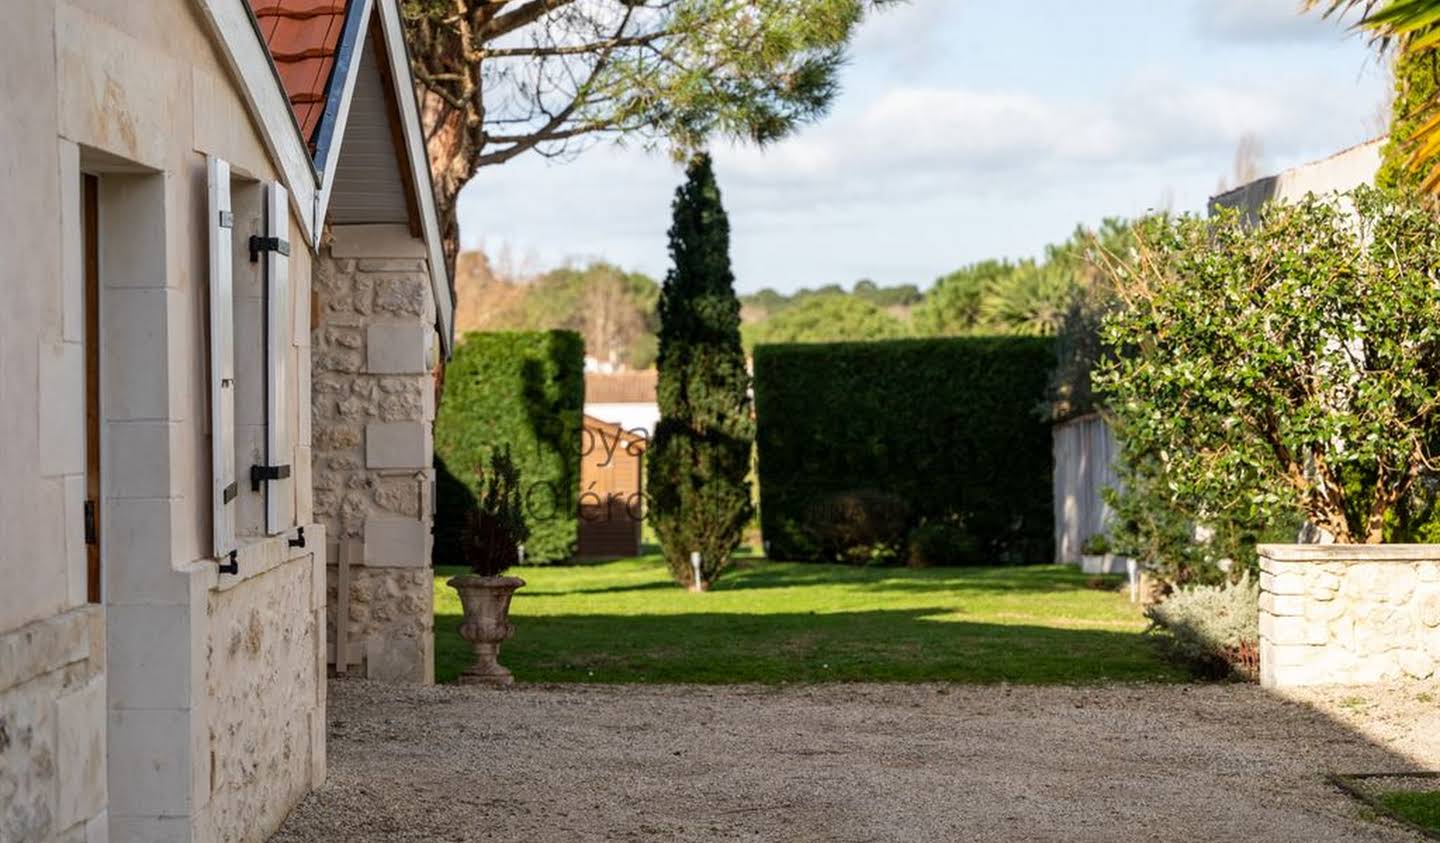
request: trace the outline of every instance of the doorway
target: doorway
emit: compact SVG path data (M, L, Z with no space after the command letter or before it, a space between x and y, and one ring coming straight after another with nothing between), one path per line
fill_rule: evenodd
M101 419L100 397L99 206L99 181L97 176L88 173L81 176L83 260L83 273L85 432L85 488L84 515L85 547L87 566L87 601L93 603L102 601L100 536L101 526L100 513Z

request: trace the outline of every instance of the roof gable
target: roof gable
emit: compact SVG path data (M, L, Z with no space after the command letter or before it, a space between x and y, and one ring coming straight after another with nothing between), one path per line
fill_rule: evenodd
M407 224L413 235L420 236L420 222L414 182L404 161L406 152L399 126L402 120L390 75L387 51L377 27L358 52L355 86L344 130L343 148L335 163L328 203L327 220L333 224L365 224L394 223Z
M310 171L317 178L306 217L306 240L313 243L317 231L329 218L337 171L357 169L341 155L362 66L379 75L381 85L368 84L362 94L371 101L383 95L391 139L381 168L399 171L400 197L413 234L425 242L436 303L438 327L447 358L453 347L453 293L448 276L426 148L403 29L398 0L199 0L211 15L223 41L232 49L253 50L263 43L275 80L265 96L276 97L281 90L292 112L294 137L302 138L310 156ZM249 46L237 35L233 10L236 6L245 9L254 31ZM241 67L252 92L262 87L254 74L254 60ZM376 213L373 205L362 210L366 218ZM374 31L373 47L366 48L367 35ZM397 192L392 190L382 201L394 202ZM363 161L365 153L358 149L354 151ZM222 20L218 11L230 12Z

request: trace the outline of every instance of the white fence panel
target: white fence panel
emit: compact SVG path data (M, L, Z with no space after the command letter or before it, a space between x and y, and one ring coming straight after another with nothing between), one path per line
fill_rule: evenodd
M1099 415L1088 415L1052 427L1054 464L1053 485L1054 498L1055 562L1065 564L1079 564L1083 544L1093 535L1104 532L1112 513L1103 498L1103 489L1119 485L1114 465L1118 448L1113 432Z

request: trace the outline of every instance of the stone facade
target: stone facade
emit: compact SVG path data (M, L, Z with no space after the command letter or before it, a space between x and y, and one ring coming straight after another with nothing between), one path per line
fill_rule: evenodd
M333 665L338 642L345 641L344 666L376 680L433 682L433 590L430 572L433 466L434 370L438 350L434 302L422 243L401 226L336 226L329 249L316 264L317 318L313 331L314 509L329 531L328 619ZM355 544L345 600L339 595L341 545ZM343 601L345 633L337 636L336 621Z
M35 840L93 841L106 840L105 689L105 623L100 606L90 606L66 612L0 636L0 841Z
M1432 678L1440 664L1440 545L1266 545L1259 547L1261 564L1260 627L1261 683L1269 688L1327 684L1366 684L1391 680Z
M284 162L256 122L244 84L221 46L222 26L205 0L36 0L8 5L0 34L0 90L8 102L25 102L26 118L0 121L0 165L9 180L0 201L0 287L8 296L0 314L0 472L0 762L0 841L99 841L262 840L323 773L323 696L323 574L310 551L289 546L291 535L243 533L238 574L219 574L213 552L212 444L216 427L210 396L210 217L207 159L233 164L233 234L253 234L263 190L285 182ZM293 245L287 263L295 324L309 323L313 186L270 223ZM288 346L286 394L293 448L275 457L308 479L308 386L309 332L300 331ZM253 610L263 614L266 644L244 666L211 659L224 624ZM296 496L292 518L323 543L323 529L310 522L309 496ZM273 601L273 593L304 583L316 606ZM271 764L287 753L304 761L299 771ZM240 255L236 281L250 283L248 256ZM287 648L270 646L277 628L291 630ZM277 741L258 731L267 723L291 733ZM236 31L259 51L248 17ZM241 765L257 772L250 778L229 777ZM275 86L268 62L260 79ZM261 371L240 359L246 375Z
M209 593L206 675L206 729L210 763L208 807L202 818L200 840L262 841L282 823L290 808L325 778L325 713L324 574L318 549L325 543L320 528L313 526L306 532L317 540L315 550L287 560L261 575Z

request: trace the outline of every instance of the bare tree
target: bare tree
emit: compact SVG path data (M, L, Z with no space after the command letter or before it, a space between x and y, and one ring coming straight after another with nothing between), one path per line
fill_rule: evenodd
M1229 190L1243 186L1261 177L1263 173L1264 153L1262 143L1256 134L1247 131L1239 140L1232 161L1231 173L1228 178L1222 176L1218 184L1217 193L1224 193Z

